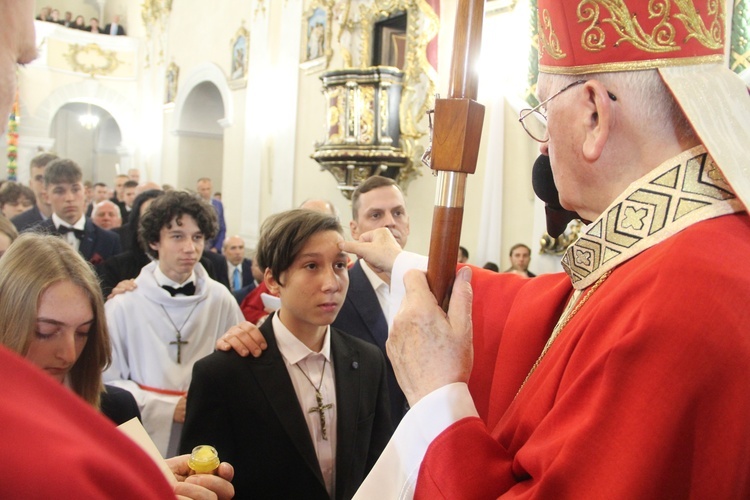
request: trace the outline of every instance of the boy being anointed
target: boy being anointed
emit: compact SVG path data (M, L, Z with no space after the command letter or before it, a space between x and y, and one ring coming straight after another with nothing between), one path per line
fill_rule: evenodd
M264 273L264 281L270 290L281 298L281 307L259 328L269 346L260 358L240 357L236 352L215 352L195 364L188 398L187 413L180 449L188 453L197 444L210 444L217 448L221 459L234 464L236 497L325 499L330 498L351 498L387 443L391 433L384 358L377 347L330 327L342 305L348 288L347 257L337 246L343 240L341 226L333 216L306 210L292 210L271 217L264 223L256 257Z

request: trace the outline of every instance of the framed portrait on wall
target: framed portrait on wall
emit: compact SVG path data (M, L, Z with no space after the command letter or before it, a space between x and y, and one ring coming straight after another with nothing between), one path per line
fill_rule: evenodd
M327 67L332 55L331 41L332 39L332 2L329 0L314 0L307 9L303 15L303 37L302 35L303 44L301 52L301 66L304 68L311 68L316 66Z
M164 104L173 104L175 100L178 88L179 68L174 62L171 62L166 69L165 81Z
M230 80L234 81L246 79L248 68L249 46L249 32L245 29L244 25L240 27L231 42L231 53Z

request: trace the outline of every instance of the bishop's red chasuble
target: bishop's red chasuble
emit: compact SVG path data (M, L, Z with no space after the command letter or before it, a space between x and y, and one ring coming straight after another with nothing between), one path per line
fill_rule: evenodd
M506 498L750 498L750 219L702 148L693 148L652 172L617 199L568 251L562 262L568 274L545 275L533 279L473 270L475 365L469 387L481 418L463 418L447 429L431 443L420 468L415 498Z

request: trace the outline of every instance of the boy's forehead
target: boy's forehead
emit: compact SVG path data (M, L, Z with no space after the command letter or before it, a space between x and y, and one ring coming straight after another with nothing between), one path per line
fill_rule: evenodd
M52 182L48 183L49 186L54 189L54 188L59 187L67 189L69 189L75 186L82 187L82 181L78 180L79 181L68 182L70 181Z
M174 232L176 231L183 232L191 231L196 232L200 232L198 225L194 218L188 214L180 214L172 218L161 230Z
M343 237L338 231L332 230L328 230L315 233L308 238L300 251L298 256L307 255L317 253L327 253L335 251L335 253L344 253L338 246L338 242L343 241Z

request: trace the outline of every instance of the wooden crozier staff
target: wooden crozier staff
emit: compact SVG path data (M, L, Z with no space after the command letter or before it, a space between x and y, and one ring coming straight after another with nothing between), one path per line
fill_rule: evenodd
M436 99L432 145L431 168L439 173L429 253L427 277L428 283L439 304L447 311L449 297L454 279L462 224L466 176L475 173L485 108L476 102L478 82L477 65L481 44L481 38L485 0L459 0L456 19L449 91L449 99Z

